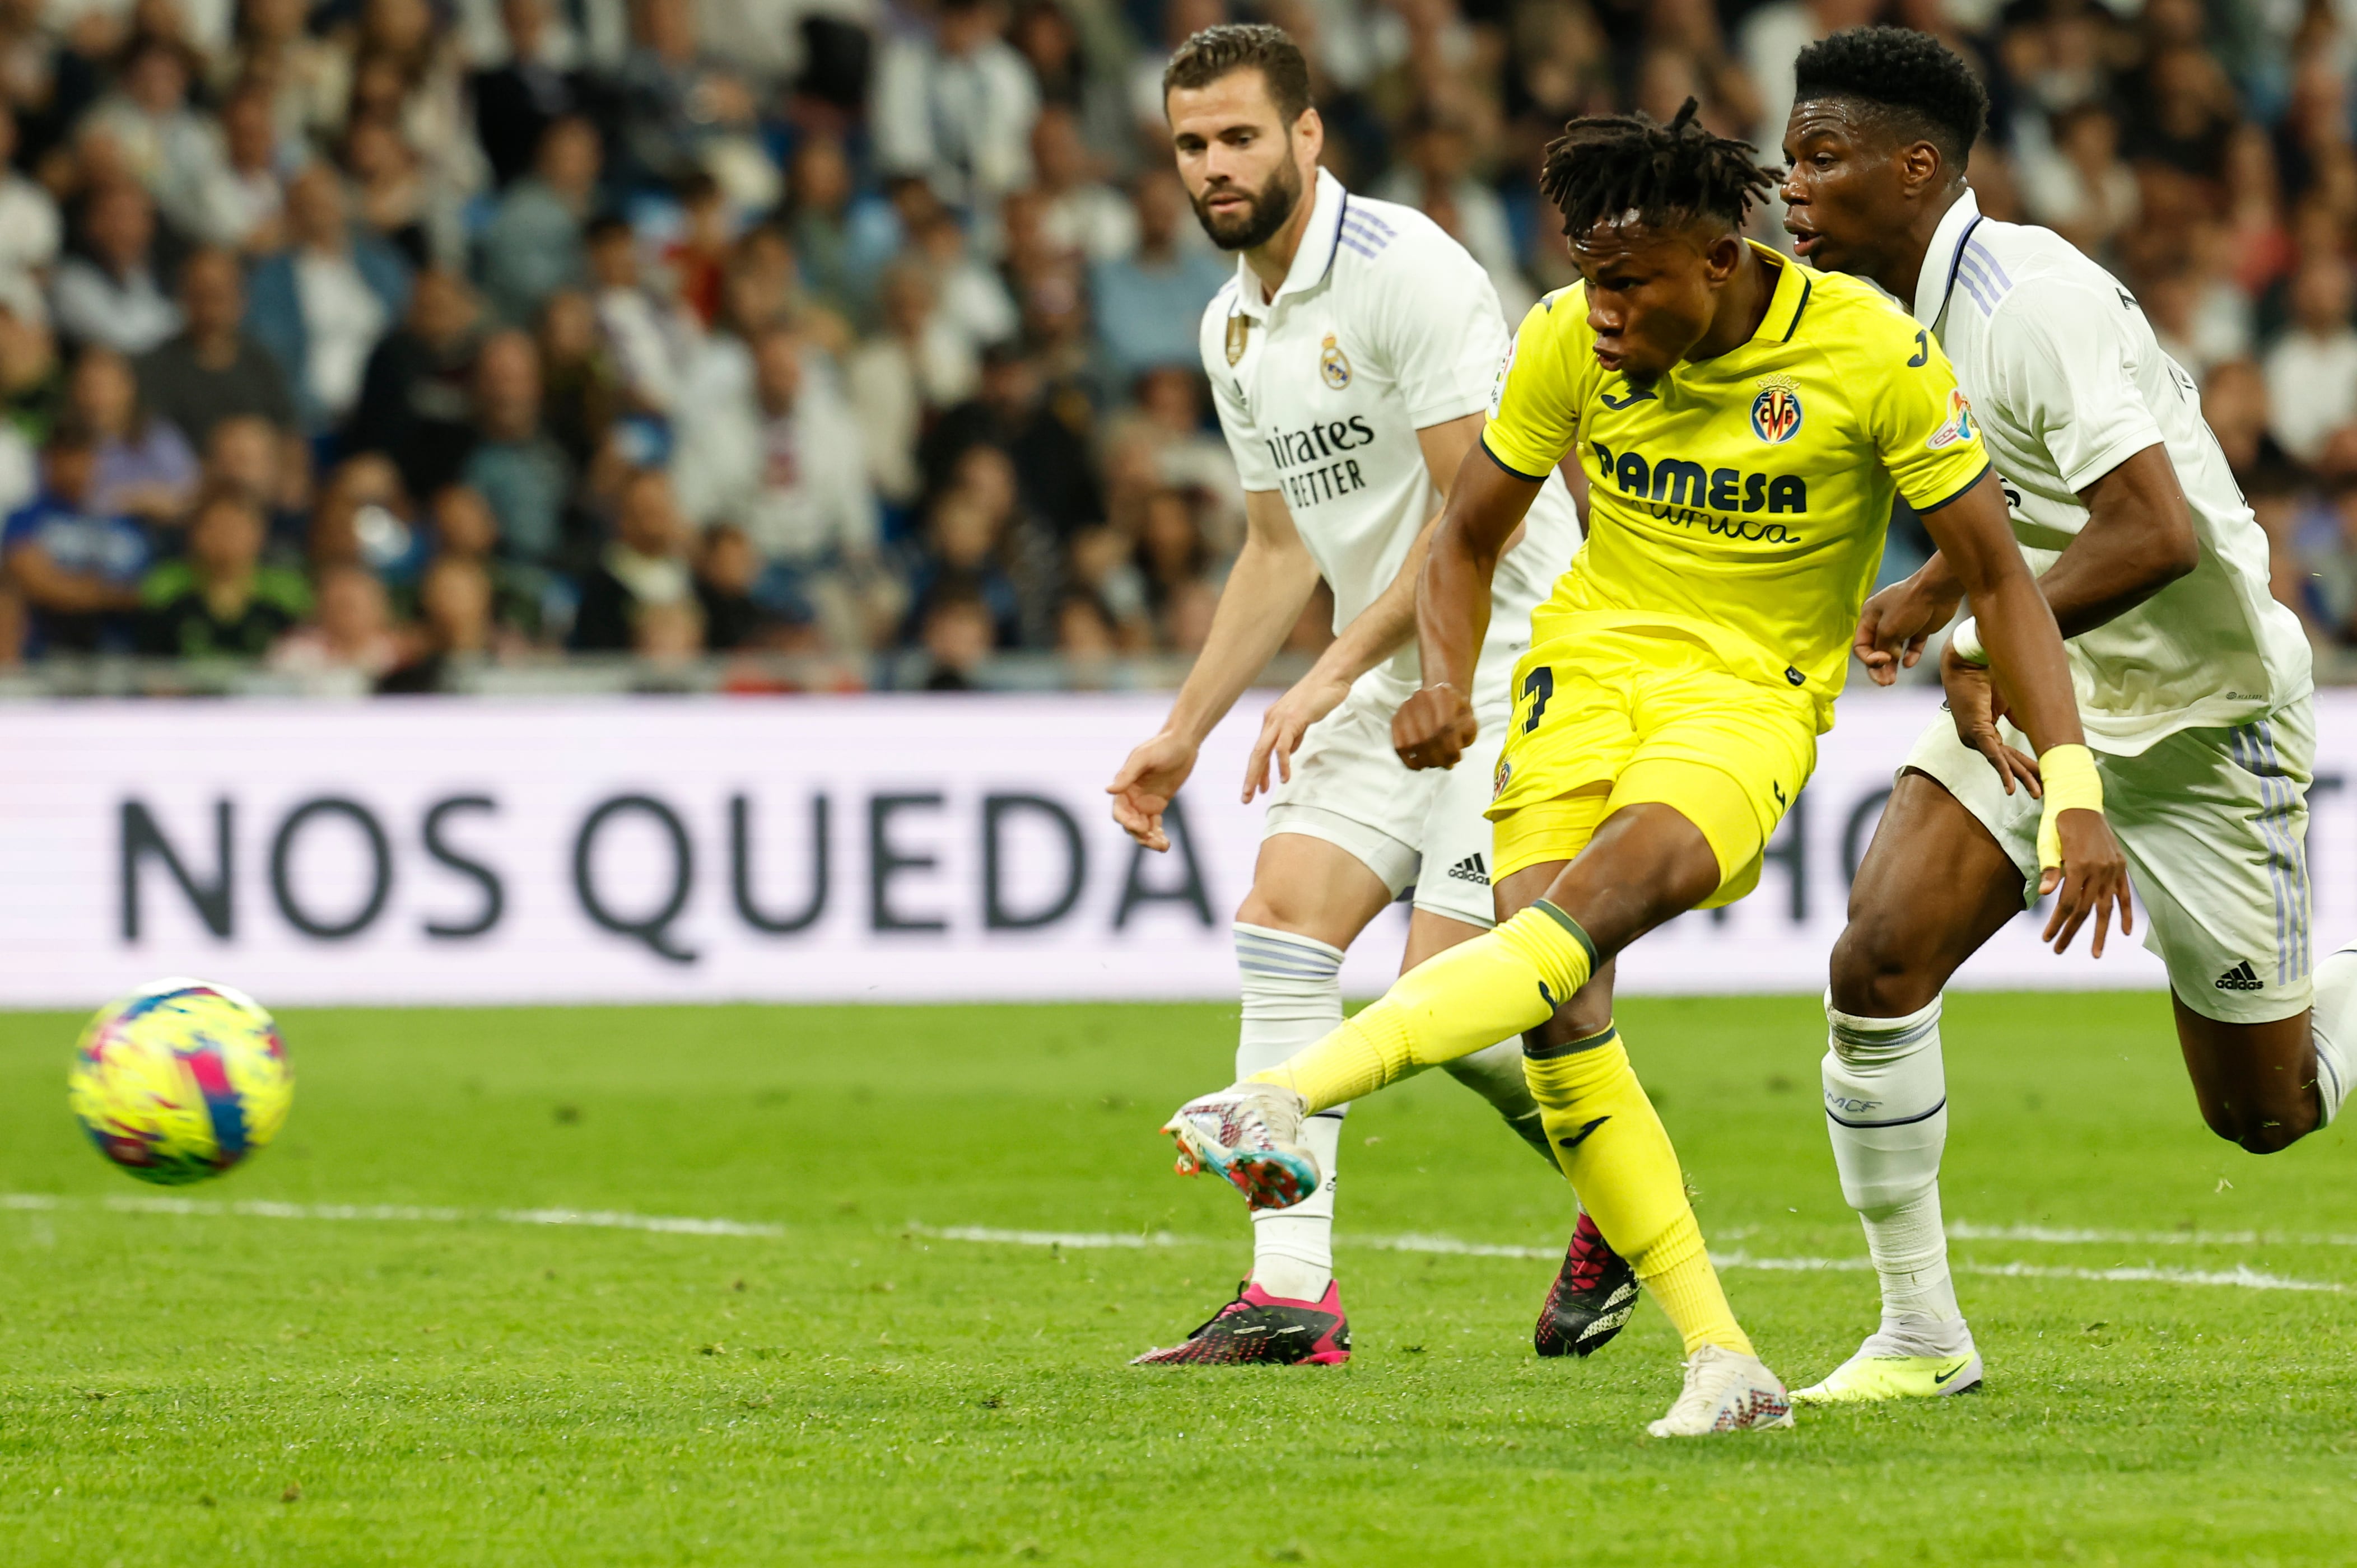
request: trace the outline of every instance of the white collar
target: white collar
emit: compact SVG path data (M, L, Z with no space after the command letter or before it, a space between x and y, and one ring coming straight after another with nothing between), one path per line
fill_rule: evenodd
M1968 186L1941 220L1929 244L1919 277L1911 313L1921 325L1931 327L1936 323L1952 292L1964 242L1982 216L1974 192Z
M1350 199L1348 191L1331 173L1320 166L1318 172L1312 211L1287 274L1274 297L1263 303L1261 281L1241 252L1237 260L1239 307L1243 314L1261 319L1286 295L1314 287L1329 274L1339 249L1341 224Z

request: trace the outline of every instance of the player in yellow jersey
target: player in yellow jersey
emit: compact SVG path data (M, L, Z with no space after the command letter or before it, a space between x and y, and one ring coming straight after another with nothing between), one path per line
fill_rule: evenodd
M1683 1335L1685 1386L1653 1434L1679 1435L1789 1424L1787 1395L1731 1316L1684 1195L1681 1166L1612 1027L1610 961L1620 950L1680 912L1738 898L1757 882L1761 847L1811 773L1897 494L1906 496L1965 585L2010 713L2038 749L2045 778L2044 884L2059 896L2048 935L2060 949L2092 917L2099 936L2126 904L2125 860L2104 821L2055 624L2021 557L1967 405L1936 342L1867 285L1812 272L1740 237L1750 202L1771 183L1749 146L1706 134L1688 105L1667 127L1641 116L1576 120L1550 148L1544 176L1583 280L1533 309L1502 368L1480 451L1465 459L1433 543L1417 607L1423 684L1394 717L1394 745L1410 767L1453 767L1477 734L1469 680L1482 639L1493 564L1554 466L1575 455L1589 478L1589 539L1535 618L1493 800L1498 928L1407 972L1382 1001L1281 1066L1183 1108L1170 1123L1183 1169L1217 1168L1259 1206L1285 1206L1317 1186L1318 1171L1295 1135L1301 1116L1515 1033L1523 1035L1526 1075L1560 1162L1612 1251L1626 1259Z

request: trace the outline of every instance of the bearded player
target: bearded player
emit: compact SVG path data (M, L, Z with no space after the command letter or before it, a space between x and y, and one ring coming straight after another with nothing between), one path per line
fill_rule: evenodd
M1584 282L1543 301L1523 323L1480 446L1458 476L1430 553L1417 614L1423 683L1393 725L1399 755L1415 768L1460 768L1488 725L1464 692L1487 627L1495 563L1560 459L1576 453L1590 482L1587 542L1535 618L1491 808L1502 924L1405 973L1383 999L1285 1065L1182 1108L1170 1124L1186 1168L1216 1167L1259 1206L1280 1206L1317 1186L1320 1166L1298 1138L1303 1116L1512 1034L1523 1035L1526 1075L1555 1155L1598 1226L1682 1334L1685 1386L1653 1434L1683 1436L1790 1424L1786 1392L1731 1315L1686 1197L1680 1165L1612 1024L1610 961L1620 950L1685 909L1727 904L1757 885L1764 844L1812 772L1898 493L1921 513L1980 617L2000 684L2041 758L2048 784L2038 858L2058 905L2047 934L2061 949L2091 917L2096 951L2127 893L2054 623L2007 527L2005 502L1946 360L1907 317L1863 283L1817 274L1741 237L1750 204L1774 183L1748 146L1704 131L1690 102L1670 126L1642 117L1577 120L1549 150L1543 178Z
M1983 219L1964 175L1986 101L1964 62L1929 37L1891 27L1842 32L1802 52L1788 136L1787 227L1818 268L1870 278L1901 302L1952 358L2006 487L2013 528L2069 644L2077 706L2148 920L2147 942L2168 964L2179 1041L2206 1122L2253 1153L2276 1151L2331 1120L2347 1088L2357 1032L2357 950L2311 963L2304 843L2314 733L2309 650L2296 618L2270 595L2267 544L2202 417L2192 379L2163 352L2133 295L2053 231ZM1948 1271L1936 1183L1946 1125L1940 993L1953 971L2034 899L2040 778L1993 695L1984 630L1966 620L1949 641L1941 670L1953 714L1924 731L1901 771L1852 891L1849 925L1832 957L1824 1077L1828 1123L1846 1197L1860 1212L1882 1291L1882 1323L1856 1356L1798 1399L1853 1401L1945 1394L1975 1386L1983 1371ZM1962 585L1945 550L1911 578L1869 601L1857 631L1858 655L1885 684L1953 614Z
M1276 775L1254 882L1233 926L1243 991L1238 1076L1273 1066L1340 1023L1343 950L1407 886L1415 887L1405 965L1483 932L1493 921L1484 808L1488 763L1457 775L1411 772L1390 749L1390 716L1416 685L1413 594L1437 502L1476 441L1508 328L1491 283L1470 255L1418 211L1354 196L1318 166L1323 134L1301 52L1279 28L1222 25L1189 38L1165 70L1166 106L1179 170L1210 237L1240 258L1236 275L1205 311L1202 359L1246 495L1247 540L1223 590L1205 646L1161 731L1134 750L1110 786L1114 818L1142 844L1166 849L1165 812L1193 768L1200 743L1277 651L1323 575L1334 594L1337 641L1266 715L1243 782L1248 802ZM1347 1359L1350 1337L1330 1254L1340 1104L1311 1119L1305 1132L1325 1177L1317 1195L1289 1211L1256 1216L1253 1270L1236 1297L1181 1344L1138 1358L1143 1364L1261 1362L1329 1364ZM1508 673L1527 641L1530 612L1578 545L1577 512L1560 478L1546 486L1497 575L1491 645L1457 677L1495 735L1509 710ZM1590 1273L1557 1287L1539 1329L1542 1350L1594 1347L1633 1305L1634 1285ZM1544 1156L1547 1145L1511 1040L1451 1066Z

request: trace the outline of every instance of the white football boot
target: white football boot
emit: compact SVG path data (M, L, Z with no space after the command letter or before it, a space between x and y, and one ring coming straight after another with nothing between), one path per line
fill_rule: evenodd
M1663 1418L1650 1423L1647 1431L1655 1437L1701 1436L1727 1432L1790 1428L1794 1424L1785 1386L1759 1359L1707 1344L1686 1359L1683 1391Z
M1297 1092L1272 1085L1247 1081L1188 1102L1161 1128L1178 1143L1177 1173L1190 1176L1210 1169L1234 1185L1254 1210L1286 1208L1317 1193L1324 1178L1313 1154L1300 1143L1306 1103Z
M1819 1382L1793 1392L1792 1401L1800 1404L1828 1404L1950 1396L1977 1390L1984 1380L1984 1366L1966 1329L1956 1324L1963 1343L1943 1353L1925 1354L1921 1336L1894 1337L1890 1319L1866 1339L1857 1352ZM1900 1325L1923 1320L1899 1319Z

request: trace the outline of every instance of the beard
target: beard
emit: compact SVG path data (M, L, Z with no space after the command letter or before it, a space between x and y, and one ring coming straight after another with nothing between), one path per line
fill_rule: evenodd
M1241 218L1216 217L1206 209L1205 199L1189 198L1201 228L1217 247L1226 252L1254 249L1269 241L1291 218L1303 194L1303 183L1298 170L1289 158L1279 165L1258 192L1246 192L1232 185L1215 188L1216 195L1243 195L1248 207Z

